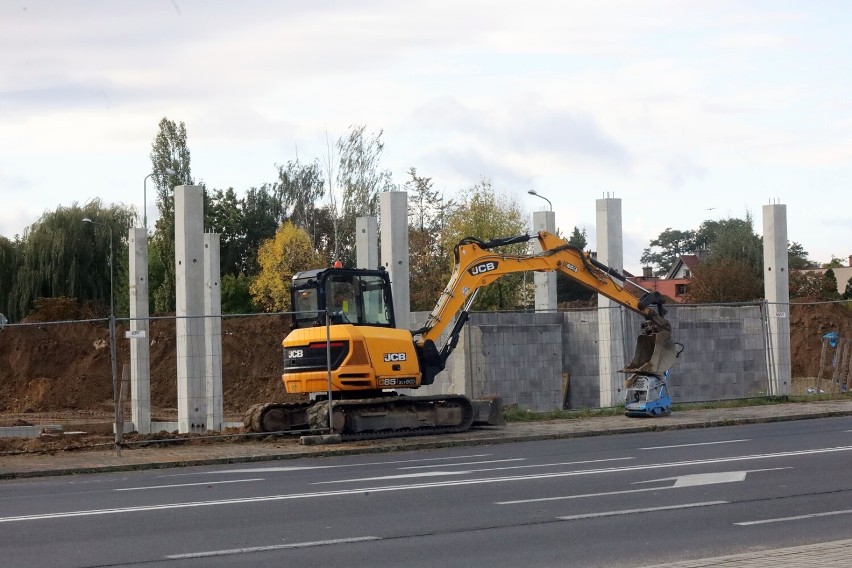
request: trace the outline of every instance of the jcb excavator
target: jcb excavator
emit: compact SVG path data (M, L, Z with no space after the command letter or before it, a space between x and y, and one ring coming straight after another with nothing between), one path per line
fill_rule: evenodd
M292 278L293 330L283 339L284 357L283 382L287 393L310 393L316 398L312 402L258 404L247 411L245 421L248 431L269 432L332 429L350 439L465 431L473 424L501 424L502 412L500 399L472 400L462 395L403 396L394 391L432 384L456 346L478 291L506 274L528 271L559 271L596 292L645 317L632 362L623 369L635 383L645 379L663 381L676 356L669 322L664 318L663 297L656 292L646 292L639 298L625 289L626 277L552 234L540 232L534 236L523 235L484 242L475 238L465 238L454 247L454 272L424 326L414 331L395 327L390 281L385 270L330 268L300 272ZM529 241L537 237L542 252L534 255L511 255L494 252L502 246ZM440 349L436 343L447 329L448 337ZM329 418L328 391L332 400Z

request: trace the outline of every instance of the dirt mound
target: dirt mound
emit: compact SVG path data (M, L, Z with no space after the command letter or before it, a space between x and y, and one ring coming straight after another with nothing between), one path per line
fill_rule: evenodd
M818 377L823 340L823 336L830 332L838 332L840 337L852 339L852 309L843 303L828 303L824 304L791 304L790 319L791 349L792 377Z
M7 414L46 412L69 410L98 410L111 412L113 394L108 325L105 321L89 322L46 322L22 326L8 326L0 332L0 411ZM290 329L290 316L264 315L255 317L224 318L222 324L223 398L226 412L240 413L256 402L288 399L280 382L281 364L281 341ZM151 400L153 409L175 409L177 404L176 379L176 346L175 319L152 319L149 332L151 371ZM117 344L119 379L124 365L129 363L129 340L125 338L126 325L118 325Z

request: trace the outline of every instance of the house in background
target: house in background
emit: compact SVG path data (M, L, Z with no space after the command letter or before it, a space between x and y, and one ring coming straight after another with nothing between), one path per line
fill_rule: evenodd
M646 289L659 292L675 302L683 303L696 266L700 263L700 254L690 254L679 257L664 277L653 276L651 267L644 267L642 277L631 276L627 279Z
M837 281L837 292L842 295L845 292L846 286L852 276L852 254L848 258L848 265L845 267L832 268ZM825 274L828 269L824 268L820 268L816 269L805 269L797 270L794 272L811 273L817 273L821 275Z

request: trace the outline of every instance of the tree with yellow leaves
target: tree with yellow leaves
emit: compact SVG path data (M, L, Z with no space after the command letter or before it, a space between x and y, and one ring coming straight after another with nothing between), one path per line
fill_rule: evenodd
M258 263L261 270L251 283L249 290L254 302L268 312L290 311L291 307L290 292L292 276L297 272L321 267L325 264L312 245L309 236L306 232L287 221L279 227L274 237L263 242L258 251Z

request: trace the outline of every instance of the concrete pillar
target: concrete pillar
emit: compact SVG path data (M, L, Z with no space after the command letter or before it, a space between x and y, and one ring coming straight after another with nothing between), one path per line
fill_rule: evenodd
M767 309L770 353L768 363L770 371L770 395L789 395L791 391L791 363L790 336L789 273L787 247L787 220L786 205L778 204L763 205L763 244L765 297L767 301Z
M358 217L356 220L356 267L364 269L375 269L379 267L378 248L378 234L377 219L374 217Z
M199 186L176 186L174 190L175 196L175 256L177 371L178 415L178 429L180 433L205 432L207 425L204 306L204 285L205 279L203 237L203 189Z
M135 430L141 434L151 434L150 391L150 345L149 310L148 257L148 237L146 228L129 228L129 290L130 322L129 326L131 387L131 415Z
M396 323L398 328L410 329L410 290L408 221L407 200L407 192L401 191L389 191L380 194L381 229L381 261L389 274L392 285Z
M224 427L222 379L221 302L220 269L220 235L206 232L203 236L204 246L204 269L205 273L204 282L205 291L204 298L205 327L206 395L206 407L207 411L206 424L208 430L222 431Z
M618 406L624 402L622 389L624 376L616 371L624 367L625 356L623 330L623 310L619 305L607 298L598 295L598 340L600 399L600 407ZM596 201L596 218L597 260L623 273L623 252L621 199L607 197Z
M557 310L557 297L556 272L534 272L535 292L535 311ZM533 213L533 232L546 231L555 235L556 232L555 215L554 211L537 211ZM542 252L538 240L534 238L533 243L534 253L538 253Z

